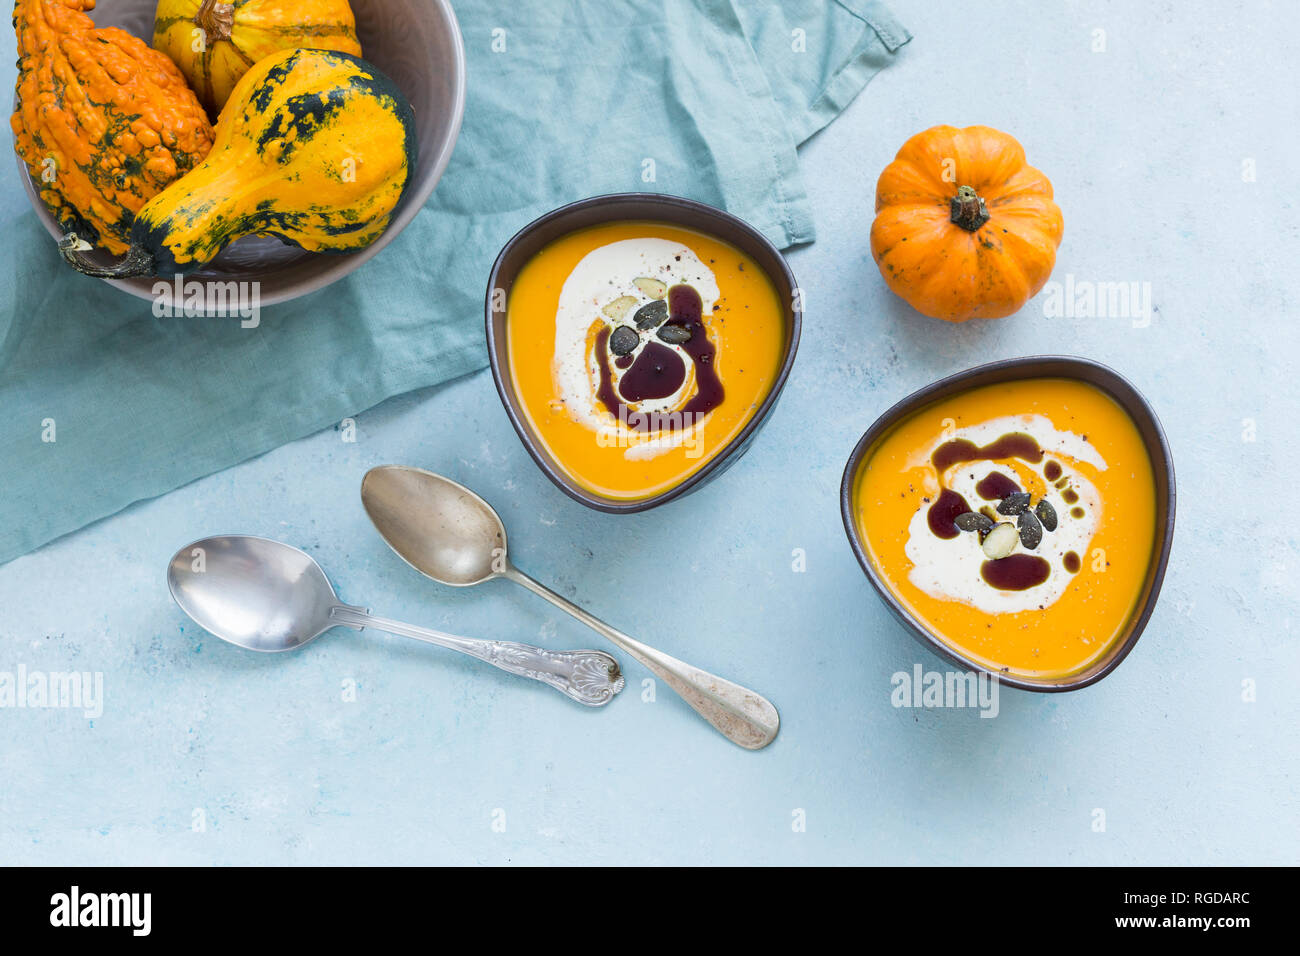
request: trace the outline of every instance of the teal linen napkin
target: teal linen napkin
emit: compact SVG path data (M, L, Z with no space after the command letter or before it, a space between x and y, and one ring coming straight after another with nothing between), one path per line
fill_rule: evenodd
M106 515L339 422L396 394L450 379L487 365L481 305L487 274L500 245L531 219L560 204L604 192L643 190L679 194L726 208L753 223L783 248L815 238L795 147L831 120L910 37L881 4L867 0L596 0L559 4L553 0L457 1L468 61L468 99L462 131L450 166L426 207L392 244L351 276L314 295L263 310L259 327L245 330L237 318L154 318L150 304L67 269L30 209L12 166L0 195L0 222L6 248L0 278L0 564ZM4 31L0 63L16 60L13 34ZM15 69L8 65L0 84L11 88Z

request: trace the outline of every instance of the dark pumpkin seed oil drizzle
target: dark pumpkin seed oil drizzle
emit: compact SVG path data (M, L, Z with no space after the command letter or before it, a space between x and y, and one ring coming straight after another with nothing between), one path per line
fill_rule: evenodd
M669 397L680 388L686 377L685 363L678 352L656 341L648 341L637 356L620 356L615 363L624 373L615 387L610 367L608 341L611 331L607 326L596 335L595 352L601 377L596 397L611 415L618 419L620 404L636 411L637 403ZM690 332L690 338L678 346L691 360L695 373L695 392L678 413L695 417L705 414L719 406L725 397L725 391L715 367L716 347L709 339L703 320L702 301L697 290L685 283L669 288L667 295L668 320L663 324L679 326ZM651 415L628 424L638 432L648 432L652 426Z
M1013 554L1003 558L983 562L981 569L981 577L991 586L1000 590L1022 591L1040 585L1048 579L1051 569L1050 563L1041 556L1025 554Z

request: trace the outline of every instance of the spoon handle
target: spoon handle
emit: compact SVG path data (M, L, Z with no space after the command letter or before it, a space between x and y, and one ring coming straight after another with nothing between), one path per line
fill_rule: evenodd
M624 686L618 663L611 655L598 650L555 651L517 642L470 639L373 615L363 608L338 604L330 610L333 623L360 630L369 627L432 644L469 655L510 673L543 682L576 701L591 706L606 705Z
M779 732L779 716L777 710L769 701L753 691L676 659L638 641L610 626L512 566L508 565L502 575L534 592L595 630L664 681L716 729L733 742L746 749L757 750L770 744Z

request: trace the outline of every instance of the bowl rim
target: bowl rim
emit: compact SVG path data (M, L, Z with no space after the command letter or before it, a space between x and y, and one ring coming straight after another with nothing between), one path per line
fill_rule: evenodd
M959 667L996 678L999 684L1033 692L1057 693L1081 689L1104 679L1128 656L1144 631L1157 603L1169 560L1175 526L1176 484L1171 451L1162 425L1151 404L1130 381L1114 369L1092 359L1078 356L1045 354L1005 359L976 366L945 377L909 394L882 413L858 440L843 472L840 491L841 518L853 552L876 593L918 642ZM970 658L932 633L893 593L866 552L854 515L853 491L860 468L877 441L904 418L944 398L972 388L1035 377L1076 378L1110 395L1139 428L1155 477L1157 508L1162 490L1167 502L1162 536L1158 528L1141 606L1127 623L1128 633L1108 654L1104 661L1077 676L1038 681L996 671ZM1150 434L1145 433L1134 408L1149 420ZM1071 373L1089 371L1104 383ZM1040 371L1044 365L1057 367L1049 371ZM1159 471L1164 470L1163 488Z
M319 291L346 277L382 251L420 212L442 177L458 142L466 101L466 57L462 30L449 0L432 0L449 26L452 41L453 63L451 123L432 166L427 185L420 190L420 194L410 193L402 197L392 219L381 235L366 248L342 255L316 254L337 261L323 272L292 288L259 296L259 306L263 308L291 301ZM48 234L57 241L62 238L63 232L41 198L29 171L21 157L16 156L21 182L34 212ZM146 302L154 301L152 286L161 281L172 282L174 277L149 277L134 279L100 279L105 283ZM236 277L210 281L240 281Z
M485 296L485 324L489 362L496 391L521 442L539 469L567 496L595 510L610 514L631 514L645 511L681 497L705 483L745 448L777 402L789 376L798 351L802 327L802 306L797 295L799 287L782 251L754 226L728 211L698 201L663 193L622 192L596 195L559 206L522 227L501 248L490 271ZM586 491L550 461L513 398L513 391L506 381L510 370L498 358L498 348L507 349L509 344L496 334L493 301L505 259L516 247L541 228L572 215L601 206L616 207L635 204L657 205L691 215L721 220L759 244L779 267L780 277L795 294L785 310L789 327L781 366L762 403L742 429L702 467L677 485L650 497L628 501L604 498ZM662 222L681 228L694 228L698 231L730 243L730 239L704 226L695 227L666 219ZM628 216L611 215L605 221L617 221ZM629 218L656 221L653 217L640 215Z

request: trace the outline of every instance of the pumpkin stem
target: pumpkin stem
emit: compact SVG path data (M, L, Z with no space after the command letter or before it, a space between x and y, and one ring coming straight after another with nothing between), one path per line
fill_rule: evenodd
M234 16L234 5L230 3L223 3L216 0L203 0L192 22L203 31L205 43L211 43L229 39L232 35Z
M972 187L964 185L959 187L957 195L950 199L950 221L971 233L977 230L991 218L984 201Z
M153 259L149 253L134 245L130 247L122 260L115 265L104 267L96 265L82 254L94 248L73 232L65 235L58 243L59 250L64 259L81 273L92 277L108 279L122 279L152 275L156 272Z

